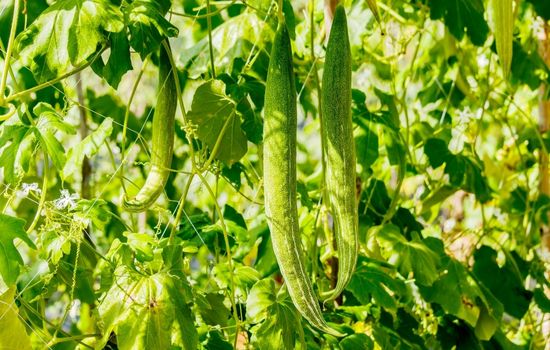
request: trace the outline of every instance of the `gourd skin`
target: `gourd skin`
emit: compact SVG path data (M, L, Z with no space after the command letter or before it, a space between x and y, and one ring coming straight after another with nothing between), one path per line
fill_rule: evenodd
M296 153L297 119L296 93L293 73L291 44L287 27L284 23L280 23L277 29L271 53L265 93L264 128L264 153L263 157L265 209L275 255L290 296L297 309L312 325L320 330L336 336L342 335L330 328L323 319L321 310L305 268L301 246L296 199Z
M177 97L175 79L169 55L172 54L161 44L159 59L159 83L157 100L153 117L152 134L151 162L152 167L142 188L133 199L125 198L123 205L126 210L134 212L141 212L152 206L161 194L170 174L170 168L172 160L175 129L175 115L177 103Z
M356 159L351 112L351 54L345 10L342 5L338 5L335 14L327 46L322 83L322 129L323 150L325 158L325 182L328 206L333 219L338 255L338 278L336 286L333 290L321 295L328 300L335 299L344 289L349 282L355 269L358 253L358 222L355 169L356 165Z

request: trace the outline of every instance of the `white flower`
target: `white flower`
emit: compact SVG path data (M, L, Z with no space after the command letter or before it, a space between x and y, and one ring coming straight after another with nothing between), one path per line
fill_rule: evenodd
M473 116L471 111L469 107L465 107L465 108L457 113L457 119L460 124L468 124L472 118Z
M66 209L64 208L70 207L70 209L75 209L73 208L77 205L76 204L75 200L79 199L79 195L75 193L71 194L68 190L63 189L62 191L61 189L61 197L55 200L54 203L55 207L59 210Z
M449 143L449 148L452 152L456 153L460 153L463 150L465 141L465 132L464 128L458 127L452 129L451 134L452 132L452 138Z
M479 68L484 68L488 66L490 62L487 56L485 55L479 55L477 58L477 63Z
M23 183L22 186L21 190L18 191L18 195L22 197L26 197L28 196L30 192L36 192L34 193L39 194L41 193L41 189L39 188L37 183Z

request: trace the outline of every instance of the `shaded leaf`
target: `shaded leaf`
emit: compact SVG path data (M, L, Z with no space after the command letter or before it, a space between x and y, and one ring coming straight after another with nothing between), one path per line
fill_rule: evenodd
M475 275L504 306L505 311L512 316L521 319L528 310L533 294L524 288L524 279L514 267L511 255L507 255L506 263L500 268L497 262L497 252L488 246L483 246L474 253L475 263L473 269Z
M240 114L236 110L236 104L225 93L225 84L219 80L212 80L203 84L197 89L193 98L191 109L187 116L189 121L194 124L197 128L196 132L200 141L204 142L213 153L219 136L221 141L216 151L216 158L229 165L231 165L242 158L247 150L247 141L246 136L241 128Z
M130 48L128 38L125 32L118 33L112 33L109 37L110 56L105 64L102 57L98 57L91 66L95 73L104 78L106 82L115 89L117 88L123 76L127 71L132 70L132 66L130 54Z
M414 239L410 242L401 234L399 228L391 223L377 228L374 231L374 235L382 250L382 254L391 264L395 265L403 276L406 276L413 271L414 277L419 284L424 285L431 285L437 278L437 267L439 263L439 256L418 239Z
M445 24L449 30L457 39L461 40L466 32L472 43L478 46L482 46L487 38L489 28L484 18L484 8L482 0L449 0L445 1L435 0L428 0L428 4L431 10L430 13L432 19L444 19Z
M213 325L219 325L225 327L231 315L230 311L224 304L224 300L225 298L223 294L213 293L209 293L204 295L198 294L196 295L195 302L202 318L206 324Z
M369 350L374 348L374 343L371 338L364 334L353 334L346 337L340 341L340 347L344 350Z
M124 12L127 19L128 28L130 33L130 44L140 55L143 60L149 53L156 51L163 40L169 37L174 37L178 35L178 29L163 17L170 7L170 1L162 0L163 1L151 0L136 0L131 2Z
M351 292L363 306L369 304L373 301L380 306L392 310L397 310L397 301L400 293L404 293L405 285L403 281L392 278L388 271L375 262L370 260L362 259L357 267L356 271L346 289Z
M276 293L273 279L265 279L257 282L252 288L247 300L247 318L253 323L260 323L253 327L253 331L252 342L257 348L269 350L284 349L294 349L298 334L303 345L303 329L301 323L301 317L296 310L287 294L282 292Z

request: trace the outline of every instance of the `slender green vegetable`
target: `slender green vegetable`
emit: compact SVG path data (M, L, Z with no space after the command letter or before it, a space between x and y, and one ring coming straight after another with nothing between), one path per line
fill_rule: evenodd
M301 245L298 220L296 197L296 141L297 117L296 94L292 61L291 44L287 28L284 22L279 24L275 37L271 53L265 95L264 136L264 186L265 208L275 255L291 299L298 310L312 325L322 331L337 336L342 336L338 332L329 327L323 318L318 301L306 272Z
M323 150L325 157L325 182L328 206L333 218L338 254L338 279L336 287L332 290L321 295L328 300L336 298L344 289L350 280L355 269L358 252L358 219L356 193L356 181L355 172L356 160L351 113L351 56L346 16L344 6L338 5L336 9L327 47L322 83L322 130Z
M511 67L513 50L514 11L513 8L513 0L491 0L489 3L492 13L493 30L495 38L497 51L502 67L505 78L509 77Z
M124 198L124 206L128 211L137 212L143 211L150 207L158 198L163 191L170 172L170 168L172 159L175 128L175 114L177 103L177 96L175 82L175 78L173 73L169 55L171 55L168 48L161 45L159 63L159 91L153 117L151 160L152 167L142 188L133 199Z

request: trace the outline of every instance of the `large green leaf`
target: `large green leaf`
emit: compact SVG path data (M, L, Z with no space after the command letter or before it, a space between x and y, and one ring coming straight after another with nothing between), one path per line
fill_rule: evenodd
M110 55L107 62L103 62L103 58L101 56L97 58L91 66L95 73L104 78L113 88L117 88L124 74L133 68L132 66L130 54L130 46L128 38L125 32L112 33L109 37L109 41Z
M303 328L301 324L301 318L287 294L283 292L276 293L274 281L271 279L264 279L257 282L252 288L247 300L247 319L254 323L259 323L253 329L252 343L259 349L273 350L280 349L291 349L295 348L297 335L303 344Z
M491 292L503 305L506 312L512 316L521 319L528 310L533 294L532 292L525 289L525 278L517 268L517 263L512 255L508 255L505 263L501 268L497 262L497 252L488 246L483 246L474 253L475 263L473 269L475 275Z
M24 325L20 319L17 306L14 299L16 289L12 287L0 295L0 349L6 349L28 350L32 349L30 338L27 334Z
M169 268L161 272L149 275L140 273L125 265L120 265L115 271L116 281L104 296L98 308L99 314L103 322L103 335L102 344L106 343L112 331L116 334L119 349L168 349L173 344L181 345L186 350L196 349L198 338L189 304L191 298L186 278L182 271L181 248L175 249L170 245L164 249L166 253L165 263ZM172 256L173 261L169 260Z
M61 0L56 2L41 14L36 21L17 37L17 52L24 65L30 67L38 81L46 81L66 72L73 67L83 64L91 55L97 51L98 45L106 45L108 32L120 32L124 27L120 10L108 0Z
M23 141L27 135L29 128L26 126L19 124L14 124L12 125L5 125L2 130L2 134L0 136L0 147L2 147L0 157L0 168L4 167L4 180L9 184L15 183L17 179L16 172L18 172L20 167L18 161L18 155L20 155L22 147L21 146Z
M203 84L197 89L193 98L191 109L188 114L188 120L196 126L196 132L199 140L203 142L209 147L212 153L220 136L221 141L216 153L216 158L229 165L233 164L242 158L247 150L247 140L246 136L241 128L241 120L240 115L236 109L236 103L228 97L225 92L225 84L219 80L212 80Z
M113 129L112 120L111 118L106 118L98 128L90 134L74 147L70 149L67 156L67 160L63 169L63 178L66 179L76 172L80 170L84 159L86 157L90 158L96 154L105 141L111 134Z
M438 0L429 0L428 5L430 6L432 19L443 19L450 32L458 39L462 39L466 32L472 43L478 46L482 46L487 38L489 30L487 23L484 18L484 8L482 0L448 0L444 1Z
M130 45L144 58L150 53L156 51L160 44L165 38L178 36L178 29L167 20L164 17L171 5L169 0L134 0L125 8L125 15L130 35Z
M268 41L264 39L273 36L274 30L264 21L264 17L259 16L255 11L246 11L237 17L230 18L217 27L212 32L212 42L214 50L214 58L216 71L219 72L231 73L234 63L238 57L247 60L252 48L263 50ZM188 70L190 77L197 78L209 70L210 60L208 46L208 37L206 37L187 50L181 50L180 55L178 60L185 66L189 66Z
M435 168L445 164L445 172L449 177L449 183L456 189L460 188L467 192L474 193L481 202L488 202L491 198L491 190L483 173L483 166L481 162L472 156L468 156L461 154L454 154L449 151L447 144L444 140L437 138L429 138L424 145L424 152L427 156L430 165Z
M46 103L40 102L34 107L33 112L39 117L34 127L31 128L39 142L43 150L47 152L57 170L62 170L65 163L66 157L64 148L56 135L57 131L62 131L68 134L73 134L77 131L70 125L63 121L63 116L51 106Z
M350 291L362 305L368 305L373 301L378 305L387 309L393 310L397 310L397 301L400 295L404 293L405 289L405 285L402 280L394 279L389 273L387 268L385 269L375 261L371 261L366 259L361 259L358 264L356 271L346 289Z
M14 239L19 239L26 243L31 248L36 249L35 245L30 239L24 229L25 221L8 215L0 214L0 277L2 278L6 285L10 286L14 284L19 276L20 266L24 264L22 257L14 244Z
M412 272L417 282L422 285L430 285L438 278L437 270L439 259L438 255L417 238L409 241L401 234L399 228L391 223L374 229L374 236L381 248L383 256L392 264L396 266L401 274L405 276Z
M439 255L442 265L438 279L429 287L425 287L421 286L420 290L425 299L430 302L434 302L442 306L445 311L462 319L475 329L475 333L478 338L482 340L487 340L491 338L498 328L503 311L503 306L478 280L474 278L464 265L447 255L444 249L443 242L434 238L428 238L426 241L428 246ZM499 281L498 278L490 277L496 281Z

